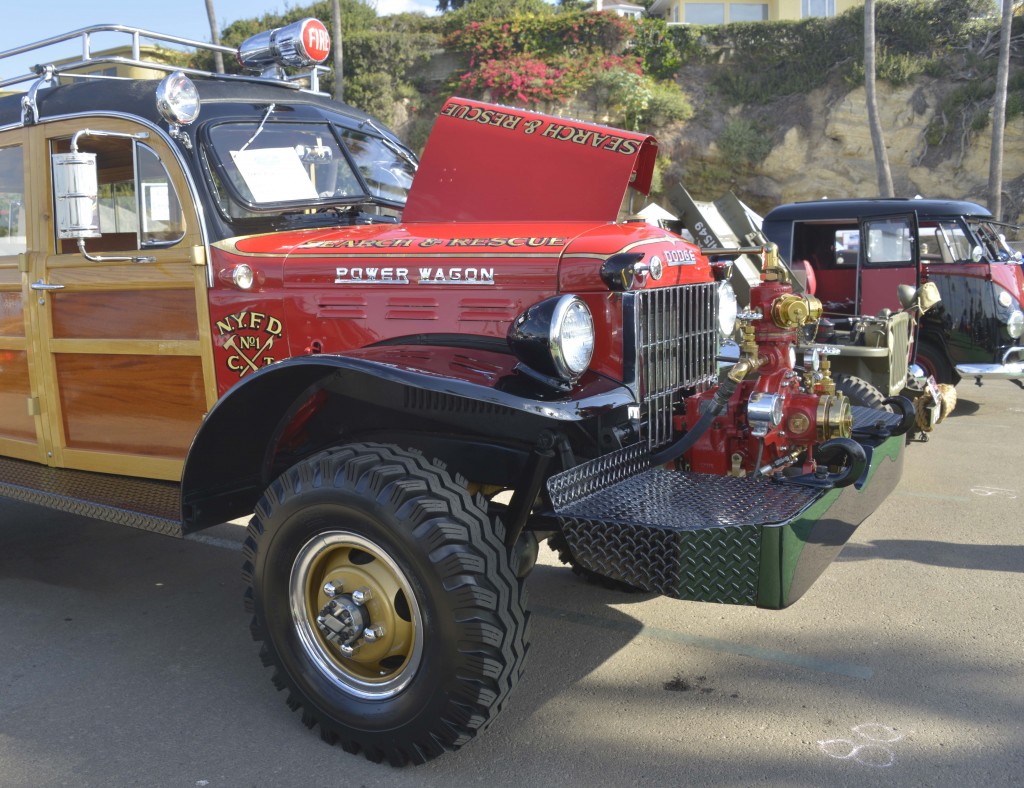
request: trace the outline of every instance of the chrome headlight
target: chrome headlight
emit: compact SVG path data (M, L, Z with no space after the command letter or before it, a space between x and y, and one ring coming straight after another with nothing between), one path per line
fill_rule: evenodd
M157 87L156 96L158 110L164 119L173 124L187 125L193 122L198 117L200 110L200 99L196 86L186 74L180 71L176 71L164 78Z
M1014 339L1019 338L1024 330L1024 313L1018 309L1014 309L1010 314L1006 323L1006 330L1010 337Z
M720 334L723 339L731 336L736 326L738 310L737 298L733 289L728 282L722 281L717 288L717 305L718 325Z
M547 299L532 306L519 316L510 327L507 338L510 348L527 367L543 376L569 382L577 380L589 366L594 350L595 338L593 318L587 305L577 296L566 295Z

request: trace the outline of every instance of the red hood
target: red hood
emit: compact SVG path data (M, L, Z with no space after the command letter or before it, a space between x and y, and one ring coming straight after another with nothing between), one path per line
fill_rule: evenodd
M445 104L431 132L403 214L403 222L591 221L600 222L615 221L628 185L648 193L658 147L654 137L460 98L452 98Z

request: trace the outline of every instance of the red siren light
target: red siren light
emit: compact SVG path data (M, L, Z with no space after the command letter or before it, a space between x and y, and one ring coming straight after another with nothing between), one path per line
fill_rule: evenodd
M323 62L329 55L331 43L329 34L325 25L316 18L306 18L283 27L263 32L249 38L239 46L237 55L239 63L245 68L259 70L275 66L301 67L315 65Z

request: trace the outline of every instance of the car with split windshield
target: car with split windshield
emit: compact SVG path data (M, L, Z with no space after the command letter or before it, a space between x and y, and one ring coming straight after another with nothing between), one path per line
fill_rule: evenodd
M912 199L844 199L791 203L775 208L764 216L763 231L787 260L810 271L816 283L816 292L831 319L841 326L850 316L899 309L896 286L934 282L942 301L922 318L914 357L922 373L944 384L955 384L962 378L998 378L1019 379L1024 377L1024 310L1024 282L1020 252L1013 248L1019 229L997 220L986 208L968 201L916 198Z

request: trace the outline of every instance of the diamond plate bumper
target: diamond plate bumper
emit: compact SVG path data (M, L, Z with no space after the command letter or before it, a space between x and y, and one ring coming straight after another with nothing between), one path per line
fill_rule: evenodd
M798 599L839 553L858 525L871 514L898 483L902 470L904 437L862 441L870 461L864 486L822 490L785 483L648 468L643 452L637 446L584 464L556 476L548 481L548 491L567 543L578 566L658 594L681 599L782 608Z

